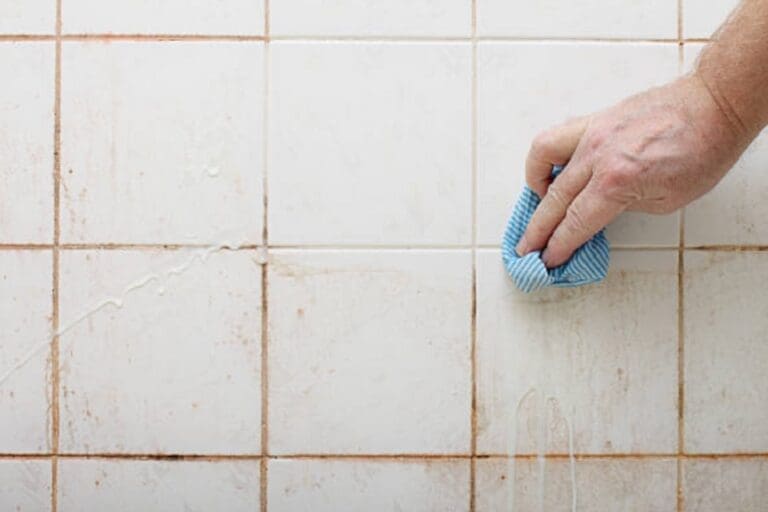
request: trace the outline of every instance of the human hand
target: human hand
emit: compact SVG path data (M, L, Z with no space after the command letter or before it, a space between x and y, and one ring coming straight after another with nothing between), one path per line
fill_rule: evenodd
M706 193L722 178L750 142L751 137L724 105L718 102L700 77L691 74L667 85L640 93L596 114L572 120L539 134L533 142L526 163L526 182L542 199L517 247L519 256L544 248L542 258L547 267L553 268L567 261L574 251L626 209L651 213L670 213ZM566 165L564 170L553 183L551 174L553 165Z

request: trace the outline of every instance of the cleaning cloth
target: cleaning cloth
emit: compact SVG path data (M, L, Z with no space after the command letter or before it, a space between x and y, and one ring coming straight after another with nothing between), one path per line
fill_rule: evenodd
M564 287L571 287L598 282L606 276L609 260L609 246L603 230L599 232L577 250L567 262L555 268L547 269L541 258L541 251L532 252L520 257L514 249L522 236L536 208L541 200L535 192L526 186L515 206L507 225L502 244L502 257L506 270L519 289L526 293L535 291L549 286ZM554 178L562 171L562 167L556 166L552 169Z

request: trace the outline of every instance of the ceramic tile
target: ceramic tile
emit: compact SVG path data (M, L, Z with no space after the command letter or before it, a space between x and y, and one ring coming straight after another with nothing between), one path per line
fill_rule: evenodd
M65 33L111 33L134 34L211 34L260 35L264 33L264 0L229 0L225 2L214 0L166 0L159 2L151 0L134 0L127 2L116 0L65 0L63 12L63 29Z
M54 45L42 42L27 43L0 43L0 68L12 71L0 83L0 188L0 243L51 243L53 234L53 167ZM6 2L0 1L0 28L3 22L2 9Z
M262 229L262 168L263 50L262 43L149 43L125 42L108 44L92 43L65 43L63 54L62 144L62 239L68 242L177 243L213 243L226 238L259 243Z
M420 462L391 461L280 460L269 462L268 508L273 512L354 512L364 510L385 510L423 512L441 510L454 512L469 511L469 463L465 461L436 461Z
M765 342L768 325L768 304L765 291L768 287L768 252L694 252L688 251L685 256L684 322L685 356L685 449L694 453L768 452L768 398L768 346Z
M536 294L526 295L516 289L506 274L497 251L481 251L478 258L477 340L478 374L478 446L481 453L651 453L671 453L677 447L677 296L676 253L672 251L617 251L613 253L608 278L602 284L572 289L549 289Z
M201 453L258 453L260 449L260 286L261 268L253 251L207 253L201 250L187 251L67 251L61 255L61 319L67 331L61 338L61 447L64 452Z
M718 512L726 510L751 511L763 510L768 499L768 459L739 458L737 459L690 460L684 462L684 470L683 487L686 510L698 512Z
M259 461L182 461L120 460L72 460L66 459L59 461L58 509L62 512L100 511L131 512L139 510L158 511L225 510L233 512L251 512L259 509Z
M729 14L738 4L740 0L682 0L683 24L683 33L686 38L709 38L727 18Z
M0 34L51 34L55 33L56 13L56 4L50 0L0 0Z
M52 272L52 257L50 251L0 251L0 296L3 302L0 311L0 395L0 453L21 453L44 452L49 449L48 378L47 359L49 355L52 303L51 294Z
M764 131L752 144L737 163L712 191L686 208L685 227L685 241L687 246L716 245L768 245L768 226L764 220L768 215L768 180L763 172L768 165L768 131ZM685 53L686 68L691 69L703 45L686 46Z
M46 460L0 460L0 504L3 510L19 512L47 512L51 510L51 463Z
M529 512L545 510L549 512L569 512L576 510L583 512L625 511L676 512L676 496L677 465L675 459L612 459L583 459L572 462L568 459L548 459L543 462L532 459L518 460L511 464L509 460L496 458L477 461L477 512L488 512L506 510Z
M464 0L392 0L385 2L371 2L364 0L344 0L332 2L318 2L314 0L280 0L270 5L270 32L275 35L314 36L322 35L367 36L381 35L386 36L469 36L471 29L471 3Z
M575 116L584 115L609 106L629 95L654 85L659 85L673 79L678 72L678 46L670 44L530 43L481 43L478 48L478 239L481 244L499 244L506 221L525 181L525 161L532 139L541 131ZM635 246L676 246L678 242L678 215L657 216L630 214L622 216L608 231L608 237L612 244Z
M469 448L470 424L470 314L471 260L469 252L450 251L390 252L280 251L269 266L270 336L269 365L270 370L269 423L271 453L466 453Z
M465 43L276 43L271 46L269 154L270 242L286 244L453 244L470 242L471 202L471 47Z
M552 37L656 38L677 38L677 0L620 1L602 0L580 0L565 2L554 0L540 0L532 3L519 0L477 0L478 18L478 33L483 36Z

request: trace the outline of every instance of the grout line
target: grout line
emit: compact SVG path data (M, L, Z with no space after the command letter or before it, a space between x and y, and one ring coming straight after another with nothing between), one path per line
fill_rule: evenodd
M269 258L267 257L262 265L261 284L261 374L261 449L260 470L260 512L267 512L268 506L268 431L268 402L269 390L268 381L269 327L268 273ZM269 234L268 199L268 140L269 118L270 52L270 4L269 0L264 0L264 25L263 78L262 147L262 198L263 202L262 231L262 244L268 247Z
M684 262L685 240L685 208L681 208L679 216L678 251L677 280L677 294L678 366L678 387L677 392L678 414L678 446L676 462L676 512L684 512L683 469L684 443L684 416L685 412L684 373ZM683 0L677 0L678 58L678 75L682 75L685 69L684 54Z
M302 250L309 251L430 251L434 250L457 251L477 250L483 251L500 249L497 245L489 244L454 244L425 244L421 245L407 244L338 244L334 245L252 244L245 244L237 247L221 247L221 251L249 251L263 249L294 251ZM0 251L18 251L51 250L57 247L60 251L97 250L109 251L114 250L169 250L202 249L210 248L212 244L192 244L158 243L139 244L135 243L61 243L57 246L53 244L37 243L0 243ZM768 251L768 245L724 245L704 245L683 247L688 251L713 252L763 252ZM642 246L612 245L610 250L623 251L677 251L680 247L676 245L662 246Z
M471 70L471 234L472 242L471 257L472 261L471 278L470 340L471 382L470 421L471 434L470 443L471 456L470 461L469 504L469 512L475 512L477 497L476 486L477 474L476 461L478 432L477 427L477 283L477 142L478 120L477 97L477 0L471 0L471 33L472 47Z
M112 41L131 41L136 42L173 41L246 42L262 41L307 42L343 42L416 43L487 42L558 43L562 42L579 43L655 44L666 44L679 43L681 39L673 38L611 38L589 37L566 37L480 36L476 37L456 36L346 36L280 36L258 35L216 34L152 34L75 33L61 35L60 39L67 42ZM60 36L46 34L0 34L0 42L49 41L56 41ZM684 42L709 42L710 38L687 38ZM266 20L265 29L269 28Z
M173 250L196 249L207 249L217 244L131 244L109 243L99 243L91 244L85 243L81 244L77 243L69 243L58 246L63 250L103 250L107 251L112 250ZM243 250L252 250L264 248L264 245L254 244L245 244L236 247L221 246L220 250L238 251Z
M51 512L58 512L58 459L60 431L60 338L58 334L60 321L59 287L60 283L60 201L61 179L61 132L62 46L61 38L62 26L62 0L55 0L56 19L55 27L54 120L53 218L52 283L52 329L53 335L51 339L51 443L52 447L51 468Z
M255 42L264 41L266 37L259 35L233 35L219 34L215 35L197 34L114 34L107 33L103 34L69 34L61 36L64 41L76 41L80 42L97 41L103 41L154 42L160 41L165 42L184 41L197 42Z
M40 460L57 458L66 459L147 460L174 461L225 461L248 460L348 460L361 461L390 460L413 461L448 460L470 460L509 459L510 455L497 453L459 454L411 453L381 454L299 454L265 455L258 453L226 454L173 454L151 453L72 453L0 453L0 460ZM581 460L711 460L768 459L768 452L746 452L742 453L686 453L681 455L676 453L574 453L574 459ZM551 460L567 460L572 456L567 453L546 453L543 458ZM514 458L520 460L536 460L540 454L528 453L530 454L515 454Z

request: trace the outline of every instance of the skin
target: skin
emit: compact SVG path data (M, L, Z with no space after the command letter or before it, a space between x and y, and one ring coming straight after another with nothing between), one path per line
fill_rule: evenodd
M543 132L534 139L526 163L526 182L543 199L517 247L519 255L543 249L542 259L550 269L567 261L575 250L624 211L641 211L651 213L671 213L710 191L730 169L749 144L768 122L768 0L744 0L703 51L694 71L667 85L642 92L600 112L568 121ZM552 165L566 165L563 173L552 183L550 176Z

